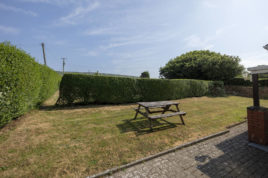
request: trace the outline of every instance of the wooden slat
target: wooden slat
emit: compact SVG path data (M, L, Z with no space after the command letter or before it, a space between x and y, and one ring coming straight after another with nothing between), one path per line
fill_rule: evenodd
M138 102L138 104L144 107L150 108L165 107L169 105L174 105L179 104L178 102L170 101L157 101L155 102Z
M170 117L178 115L186 115L186 112L180 111L181 112L177 112L165 114L156 115L152 116L148 116L148 118L153 119L163 118Z
M149 109L149 114L156 113L162 113L164 111L162 110L156 110L150 111ZM177 111L169 109L169 110L166 111L176 112L177 112ZM137 108L132 108L136 111L139 109ZM140 110L141 110L141 109L140 108Z

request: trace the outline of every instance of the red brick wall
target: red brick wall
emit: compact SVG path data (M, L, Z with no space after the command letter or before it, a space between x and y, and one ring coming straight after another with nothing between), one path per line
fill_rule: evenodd
M249 109L251 108L250 106L247 110L248 128L248 137L249 141L259 144L267 145L268 143L268 110L267 108L263 109Z

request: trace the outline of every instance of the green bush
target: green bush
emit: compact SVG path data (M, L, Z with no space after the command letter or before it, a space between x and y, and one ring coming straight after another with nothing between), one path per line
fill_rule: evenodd
M62 105L67 105L77 103L81 104L96 103L101 103L103 104L108 103L112 104L127 103L131 103L139 101L150 101L169 100L182 98L189 97L195 97L202 96L210 94L209 89L209 85L214 82L209 81L182 79L167 80L163 79L148 79L130 78L122 77L100 76L77 74L65 74L62 79L60 86L60 96L58 100L57 104Z
M140 78L150 78L150 75L148 71L145 71L141 73Z
M214 81L209 84L209 89L210 93L208 93L212 96L223 96L225 95L224 84L222 81Z
M0 128L7 123L13 118L15 118L23 114L33 108L40 103L53 94L58 87L61 76L51 69L35 62L34 59L23 51L13 46L8 43L0 43Z
M244 86L251 86L253 85L251 81L249 80L245 80L242 78L236 78L226 81L224 81L224 85L229 85ZM266 79L262 79L260 77L258 82L260 87L268 87L268 80Z
M240 58L235 56L223 55L222 54L206 50L201 50L199 51L193 51L189 52L170 60L165 66L160 68L160 76L164 77L168 79L189 79L187 78L202 80L210 80L217 81L228 80L233 78L238 75L242 74L244 67L239 64Z
M252 84L253 83L248 80L244 80L243 78L234 78L230 80L224 81L224 85L231 85L246 86L251 86Z
M259 81L258 81L260 86L263 87L267 87L268 85L268 80L266 79L259 79Z

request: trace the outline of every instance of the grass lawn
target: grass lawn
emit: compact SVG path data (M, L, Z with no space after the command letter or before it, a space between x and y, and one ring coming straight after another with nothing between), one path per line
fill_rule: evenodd
M0 130L0 177L80 177L93 174L120 165L151 155L172 147L224 130L226 126L245 120L246 114L246 107L252 105L252 99L241 97L230 96L211 98L207 97L180 99L180 109L187 112L185 119L186 126L181 125L179 116L165 119L174 124L172 125L160 120L154 121L155 132L149 132L149 123L147 119L139 118L134 121L128 121L133 118L135 113L132 109L136 105L120 105L90 106L55 109L49 108L33 111L29 113ZM49 105L55 101L56 95L44 104ZM262 106L268 106L268 100L261 100Z

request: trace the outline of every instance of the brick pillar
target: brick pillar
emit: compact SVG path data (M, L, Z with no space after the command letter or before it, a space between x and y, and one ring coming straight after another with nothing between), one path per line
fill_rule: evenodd
M248 129L248 138L250 142L254 142L258 144L267 145L268 145L268 108L260 107L256 107L252 106L247 108Z

